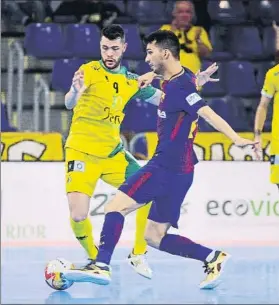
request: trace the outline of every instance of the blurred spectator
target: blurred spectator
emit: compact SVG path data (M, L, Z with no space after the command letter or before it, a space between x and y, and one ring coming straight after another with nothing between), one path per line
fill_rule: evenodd
M191 1L176 1L173 11L173 20L171 24L162 26L161 29L166 30L170 30L174 32L179 39L181 47L180 58L182 65L190 69L195 74L201 67L201 57L204 57L210 55L212 48L209 38L207 33L203 27L193 25L193 21L195 17L195 12L193 4Z
M8 23L10 22L14 24L20 24L25 26L33 22L45 22L48 16L52 14L51 8L49 4L49 0L44 0L38 1L34 0L18 1L3 0L2 3L2 12L5 18Z
M5 105L1 102L1 132L13 132L17 131L17 129L11 126L10 125L8 120L7 113Z
M118 7L114 4L105 0L75 0L69 1L62 2L55 12L54 11L53 16L62 16L64 15L75 16L78 22L83 23L95 23L101 28L110 24L114 22L117 18L126 16L124 12L120 11Z

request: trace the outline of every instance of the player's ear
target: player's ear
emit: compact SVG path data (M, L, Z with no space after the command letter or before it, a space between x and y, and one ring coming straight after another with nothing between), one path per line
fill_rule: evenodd
M164 49L163 57L166 59L168 59L170 55L170 51L166 49Z
M123 50L123 52L125 52L127 48L128 44L126 43L124 43Z

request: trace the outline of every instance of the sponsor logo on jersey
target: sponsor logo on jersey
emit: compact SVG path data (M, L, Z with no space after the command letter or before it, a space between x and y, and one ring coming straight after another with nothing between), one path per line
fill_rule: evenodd
M193 93L189 95L186 98L186 100L190 106L191 106L195 104L202 99L197 93Z
M166 112L159 109L158 108L157 113L160 118L164 118L164 120L167 116L166 117Z

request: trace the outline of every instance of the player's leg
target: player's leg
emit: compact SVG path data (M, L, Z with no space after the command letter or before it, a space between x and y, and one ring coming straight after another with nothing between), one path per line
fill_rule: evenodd
M107 284L111 281L110 268L109 267L112 255L121 235L124 224L124 217L131 212L142 207L141 203L148 202L154 199L160 187L156 188L153 186L159 183L158 182L160 174L156 168L152 167L148 166L143 167L126 181L119 189L119 190L115 196L105 207L105 218L101 234L99 250L96 260L95 268L86 271L82 270L71 270L65 271L64 275L70 280L77 281L87 281L103 285Z
M168 234L168 229L172 226L178 229L178 222L180 215L181 206L187 192L191 186L193 178L193 172L185 175L178 175L169 173L169 177L165 179L168 185L168 192L157 198L153 203L151 208L145 237L149 245L155 248L168 253L192 259L198 260L204 263L205 271L207 274L206 280L199 286L202 288L213 288L218 284L217 280L223 270L223 265L228 257L228 255L220 251L216 251L197 243L184 236L172 234Z
M136 201L120 191L114 197L105 207L105 217L103 227L101 233L99 250L96 259L96 263L91 265L91 269L78 269L66 270L63 275L69 280L76 282L90 282L101 285L106 285L110 283L111 279L111 273L110 262L115 248L121 236L124 224L125 216L131 212L141 207Z
M145 230L148 216L151 204L148 204L144 205L139 209L137 210L136 219L136 227L134 248L131 252L128 257L128 261L132 268L138 273L143 276L147 278L152 278L152 271L147 262L145 255L147 251L147 244L144 238ZM105 162L105 168L101 178L107 183L114 186L118 188L121 185L126 181L126 179L136 173L141 167L135 158L128 152L123 150L116 155L112 158ZM111 170L113 167L113 171Z
M88 155L72 149L66 148L66 162L65 166L66 174L66 189L70 213L70 221L73 232L79 242L86 252L90 260L95 260L98 250L94 243L91 220L88 216L90 204L90 199L93 193L97 181L100 175L100 171L97 165L94 165Z
M147 278L152 278L152 271L148 264L146 260L145 254L147 253L147 243L144 237L149 213L151 205L151 203L147 203L149 204L144 205L136 211L136 223L135 240L133 249L129 255L128 260L132 268L133 268L141 275ZM136 173L141 167L136 160L129 152L125 151L125 159L129 162L125 174L125 181L129 177Z

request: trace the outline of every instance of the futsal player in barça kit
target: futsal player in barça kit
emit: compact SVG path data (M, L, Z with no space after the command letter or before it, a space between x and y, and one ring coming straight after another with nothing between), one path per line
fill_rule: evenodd
M123 28L118 25L112 25L103 29L100 42L102 60L98 61L92 61L81 66L75 74L71 88L65 97L65 104L68 109L73 109L74 113L70 130L66 143L66 160L65 164L66 176L66 189L70 211L70 220L72 229L77 239L85 250L89 258L89 262L83 269L90 269L96 258L98 251L93 238L91 221L88 216L90 200L94 191L98 178L117 188L130 176L140 169L140 165L123 147L120 136L120 125L125 115L125 107L129 101L137 97L154 104L158 105L162 95L161 91L151 86L139 88L138 75L131 73L121 64L121 60L127 46ZM134 247L128 258L130 265L141 275L151 279L152 273L145 258L147 247L144 235L150 205L146 205L137 212L135 242ZM215 65L199 75L201 85L207 81L211 81L210 76L216 69Z
M158 119L157 130L159 139L155 154L149 162L126 180L120 187L115 197L107 205L105 209L106 214L101 234L99 250L95 263L90 270L69 270L65 272L65 277L75 281L86 281L105 285L111 281L111 272L110 263L113 252L122 232L125 216L131 212L140 208L147 202L152 201L145 236L148 245L171 254L198 260L204 263L206 278L200 285L201 288L213 288L219 283L219 279L229 255L221 251L216 251L196 243L185 237L167 233L171 226L177 228L182 201L193 183L194 170L197 159L193 149L193 143L197 132L199 115L206 119L217 129L226 135L238 146L254 145L255 142L238 136L227 123L212 110L206 104L197 92L193 79L194 75L188 70L182 67L179 60L180 45L176 35L169 31L157 31L152 33L146 38L147 50L146 60L154 72L164 77L164 92L158 110Z
M257 110L255 121L255 139L261 143L261 133L263 129L267 114L268 108L273 98L273 115L272 122L271 143L270 160L271 166L271 170L270 179L271 183L276 184L279 190L279 64L277 64L266 73L265 81L262 89L261 96L261 100ZM259 152L261 150L260 145L258 145Z

